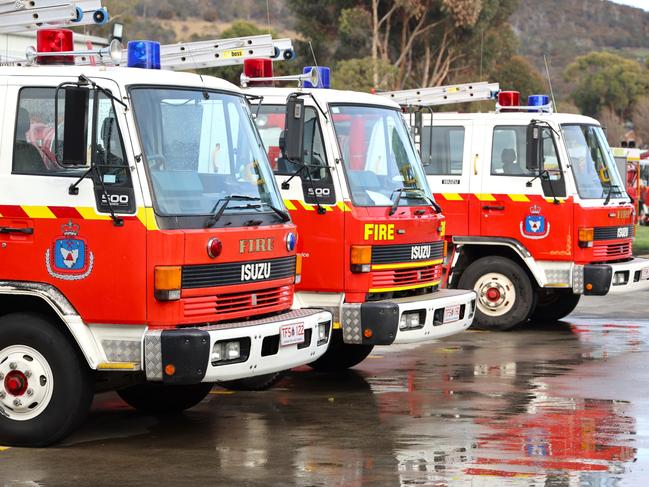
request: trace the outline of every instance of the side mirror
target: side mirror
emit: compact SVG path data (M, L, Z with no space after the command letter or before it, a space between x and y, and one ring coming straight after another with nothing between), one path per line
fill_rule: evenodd
M527 126L527 140L526 163L526 168L533 173L542 170L540 153L541 141L541 127L533 121Z
M283 152L285 158L294 163L303 163L304 157L304 132L305 128L304 105L304 100L294 95L290 95L287 101L286 110L286 127Z
M63 166L82 166L87 165L88 129L88 115L91 90L75 86L59 86L56 91L55 114L56 127L55 132L55 151L57 162ZM60 106L63 106L63 113L60 113Z

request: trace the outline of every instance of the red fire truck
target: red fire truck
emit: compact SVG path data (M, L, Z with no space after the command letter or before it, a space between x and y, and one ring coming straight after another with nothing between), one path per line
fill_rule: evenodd
M475 326L490 329L508 329L531 318L538 320L557 320L569 314L577 305L581 295L603 295L649 289L649 261L632 257L634 207L628 196L600 124L594 119L578 115L554 113L546 95L533 95L526 106L521 106L517 92L499 92L496 84L479 83L383 94L404 106L417 107L411 117L429 182L448 219L447 239L455 245L447 266L446 286L474 289L478 295ZM494 113L432 113L430 106L492 98L499 99Z
M352 367L366 358L374 346L429 341L462 331L470 325L474 314L475 294L471 291L439 290L444 254L444 217L431 195L413 144L396 104L368 94L328 89L329 69L306 67L304 75L288 78L301 80L306 86L300 89L261 87L247 90L260 98L256 121L285 201L300 231L298 251L304 259L302 279L297 288L296 299L302 308L318 307L330 310L334 315L334 330L330 347L324 356L310 365L317 369L334 370ZM269 60L251 60L245 64L243 82L272 82Z
M296 230L282 202L243 93L234 85L212 77L146 69L159 67L158 44L140 40L128 44L128 67L74 66L71 30L39 30L35 65L2 67L0 95L2 135L0 171L0 444L43 446L61 439L84 419L95 390L116 390L127 403L142 410L172 412L192 407L207 395L213 383L269 374L317 360L328 347L332 314L318 309L291 310L300 261L295 252ZM110 49L83 53L84 58L112 55L118 63L123 53L113 44Z

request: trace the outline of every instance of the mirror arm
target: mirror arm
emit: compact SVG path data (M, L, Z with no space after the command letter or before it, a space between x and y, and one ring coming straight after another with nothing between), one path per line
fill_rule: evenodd
M301 164L299 168L285 181L284 180L281 184L281 189L286 190L290 189L289 182L299 174L305 169L306 169L306 165L302 164Z
M90 85L93 89L98 90L105 94L105 95L123 106L125 110L129 110L127 104L114 95L112 93L110 90L98 85L93 81L83 74L79 76L79 81L78 85L81 86Z
M89 175L92 170L93 172L93 168L92 166L82 174L74 183L69 186L68 190L68 194L71 195L78 195L79 193L79 189L78 187L81 182Z
M325 111L323 109L317 100L313 95L312 93L298 92L294 92L288 95L291 96L309 96L313 101L316 106L325 119L325 120L329 121Z

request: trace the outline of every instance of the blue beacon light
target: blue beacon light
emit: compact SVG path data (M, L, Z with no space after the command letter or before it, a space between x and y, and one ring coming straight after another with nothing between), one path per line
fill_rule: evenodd
M127 48L127 66L131 67L147 69L160 69L160 43L153 41L137 40L135 41L129 41Z
M533 107L539 107L539 108L547 106L550 102L549 97L548 95L532 95L528 96L528 106Z
M303 88L330 88L330 68L321 66L313 67L315 66L307 66L303 68L303 74L307 74L313 69L317 69L319 77L318 85L314 86L308 81L304 81Z

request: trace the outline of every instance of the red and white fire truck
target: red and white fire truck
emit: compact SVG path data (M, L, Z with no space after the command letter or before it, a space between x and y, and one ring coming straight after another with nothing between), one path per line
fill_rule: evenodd
M482 328L507 329L528 320L557 320L569 314L577 305L581 295L604 295L649 289L649 261L632 257L634 210L599 122L589 117L553 112L547 95L532 95L527 106L520 106L518 92L499 92L497 84L479 83L387 93L382 94L402 105L415 108L410 115L429 183L447 218L447 239L455 245L447 266L446 286L474 289L478 295L475 325ZM492 99L498 97L495 113L433 113L430 107L443 104Z
M39 65L3 67L0 72L1 140L0 169L0 444L42 446L61 439L85 418L95 389L114 390L133 407L153 411L178 411L193 406L207 395L213 383L269 374L317 360L327 349L332 319L330 312L314 309L291 310L295 283L299 278L295 228L285 208L253 122L247 100L239 88L218 78L138 68L159 68L158 43L132 41L126 54L116 46L96 52L72 53L72 31L46 30L38 32L38 49L28 57ZM117 61L127 56L129 67L76 66L74 54L78 63L111 55ZM244 48L220 53L221 57L243 56ZM246 40L245 52L254 50Z
M369 94L328 89L329 69L307 67L303 75L279 79L300 79L306 86L300 89L263 87L250 88L247 92L260 97L256 121L285 201L300 232L298 251L303 257L302 279L297 288L296 299L301 308L324 308L334 313L334 330L330 346L325 356L309 365L317 369L338 370L354 366L366 358L374 346L429 341L460 332L470 326L474 313L475 295L473 291L439 290L445 253L443 217L429 190L421 164L397 104ZM243 82L273 83L270 60L251 60L245 62Z

